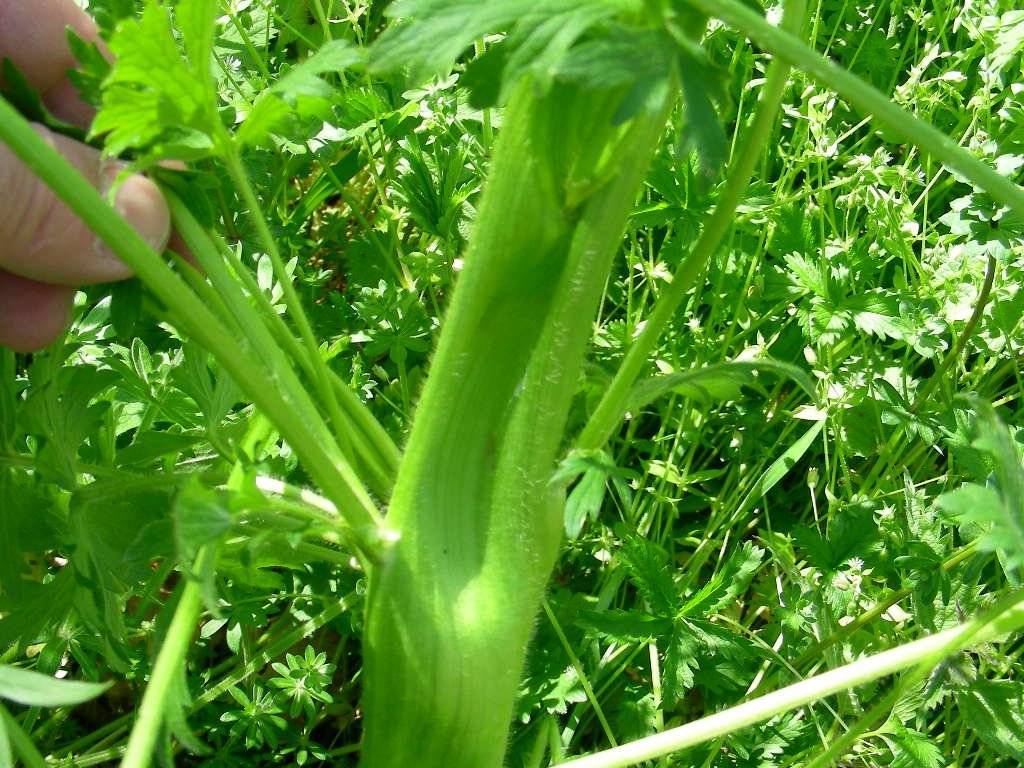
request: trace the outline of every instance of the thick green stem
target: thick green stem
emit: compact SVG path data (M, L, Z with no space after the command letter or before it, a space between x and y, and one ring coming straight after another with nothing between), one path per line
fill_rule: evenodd
M486 768L500 766L527 641L560 540L562 495L549 483L603 285L648 163L664 126L663 115L644 115L617 129L610 122L622 92L587 92L563 85L540 97L528 81L519 87L508 106L477 223L394 489L388 522L401 536L372 582L364 647L366 683L363 767L401 766Z

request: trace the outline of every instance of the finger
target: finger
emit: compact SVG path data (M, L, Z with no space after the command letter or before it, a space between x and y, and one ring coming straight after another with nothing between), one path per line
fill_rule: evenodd
M37 281L63 285L75 285L114 281L131 276L131 270L104 247L86 225L24 164L0 143L0 212L0 268ZM165 201L154 183L140 174L128 178L118 190L115 208L158 253L166 246L170 228L169 213ZM55 134L40 126L35 126L38 133L70 162L88 181L101 190L110 186L124 166L114 161L102 161L99 151L65 137Z
M94 115L92 107L81 100L66 76L67 69L75 67L77 63L67 44L66 28L70 26L84 40L97 42L109 59L109 52L99 39L97 30L91 18L71 0L0 0L0 58L9 57L32 85L41 93L45 104L56 117L86 128Z
M70 320L75 289L71 287L50 285L23 278L0 270L0 345L18 352L34 352L51 344L62 334Z

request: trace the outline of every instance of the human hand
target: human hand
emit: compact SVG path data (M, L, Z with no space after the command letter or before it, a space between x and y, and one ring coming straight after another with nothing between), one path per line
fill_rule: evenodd
M125 279L133 274L96 237L74 213L4 145L0 143L0 346L23 352L38 350L53 342L69 323L76 286ZM76 64L66 42L66 27L70 26L85 40L97 40L97 31L91 19L70 0L0 0L0 60L9 57L41 95L48 109L59 119L86 128L92 117L92 108L80 100L65 73ZM155 184L139 174L125 180L117 192L115 207L149 244L159 251L165 247L171 229L167 205ZM98 150L35 125L36 130L100 191L108 190L124 166L116 161L103 160Z

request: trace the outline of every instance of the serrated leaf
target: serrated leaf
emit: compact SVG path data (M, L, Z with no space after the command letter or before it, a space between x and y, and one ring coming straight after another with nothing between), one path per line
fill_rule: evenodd
M895 723L888 728L889 734L884 737L891 743L893 755L892 768L939 768L945 764L942 751L928 736L920 732Z
M534 4L520 0L501 2L497 0L401 0L390 5L387 15L404 20L388 28L370 49L370 68L379 72L397 71L407 68L414 83L420 83L433 76L446 73L461 54L478 39L486 35L505 30Z
M727 606L740 594L745 590L764 557L764 550L748 542L744 542L743 546L731 556L724 566L719 567L711 578L699 591L686 601L680 610L678 615L692 618L698 618L707 616Z
M613 731L624 744L652 735L656 732L658 723L658 708L652 693L649 692L635 699L636 693L621 700L611 719Z
M447 73L459 57L480 38L499 32L509 32L507 38L496 46L502 49L476 68L471 78L474 106L489 106L526 71L538 73L542 88L573 43L595 24L617 14L636 10L639 4L630 0L407 0L392 4L387 13L403 21L388 29L371 48L370 68L380 72L407 69L413 82L418 84L434 76Z
M76 592L76 584L73 572L69 567L59 571L52 581L45 584L30 582L23 585L24 598L13 611L0 621L0 650L5 650L16 641L22 647L31 642L48 626L59 626L67 617L72 608Z
M179 158L192 159L207 154L214 144L213 137L219 128L209 70L209 36L212 32L212 0L183 0L178 6L179 19L192 31L187 47L191 59L186 59L173 34L169 7L152 0L148 0L139 19L123 19L108 44L117 58L103 85L102 104L90 130L90 138L106 134L106 151L114 156L131 149L146 153L149 159Z
M826 538L813 528L808 526L800 526L794 529L792 535L798 550L808 563L823 573L829 573L837 570L852 558L864 556L878 546L880 541L880 533L871 511L857 508L846 508L838 511L832 518Z
M564 511L564 526L568 539L574 539L578 537L586 520L596 519L604 499L608 482L611 481L624 507L629 507L632 502L632 493L626 480L607 454L600 450L588 455L575 455L567 457L560 465L551 482L570 481L581 475L567 498Z
M971 445L993 458L995 470L991 481L985 487L971 483L939 497L936 504L962 524L977 526L983 531L977 545L984 551L995 551L999 553L1004 567L1012 578L1024 565L1024 470L1016 448L1006 428L998 418L990 405L976 400L975 408L979 416L977 425L978 435Z
M614 609L603 611L581 611L577 617L577 624L586 630L596 633L620 643L640 642L665 634L671 629L672 623L669 618L653 616L639 611Z
M613 124L620 124L641 112L655 113L662 108L669 88L669 80L677 45L669 35L661 30L638 29L619 25L609 25L608 33L582 43L564 54L564 58L555 71L558 77L594 90L626 86L630 87L613 118ZM637 51L644 51L641 57Z
M978 679L973 683L968 691L956 693L956 701L966 721L978 738L998 755L1018 761L1024 761L1024 691L1024 687L1018 682L1006 680L993 681Z
M175 500L172 513L176 547L179 560L185 563L190 563L195 559L197 551L202 547L215 542L232 527L233 518L220 499L216 491L204 487L196 476L192 476Z
M638 535L632 534L624 537L617 555L620 561L627 570L631 581L641 593L655 616L663 617L673 615L677 602L677 594L670 570L667 567L667 555L653 543Z
M338 39L327 42L311 56L290 69L276 82L260 94L249 113L236 134L236 140L241 146L261 144L269 133L279 132L289 124L289 120L300 111L300 99L312 99L327 100L333 95L333 88L320 76L329 72L342 72L363 62L365 58L364 52L346 41Z
M701 649L700 645L685 622L676 622L666 654L664 669L664 687L667 694L677 699L682 698L685 694L694 684L694 671L698 664L698 655Z
M677 52L677 70L682 86L685 107L683 124L679 137L679 156L687 148L695 150L699 159L700 179L706 190L718 179L728 156L728 139L713 104L725 102L724 76L709 64L703 49L694 44L680 48Z
M0 697L25 706L53 707L72 706L88 701L100 695L110 687L113 683L98 683L61 679L6 664L0 664Z

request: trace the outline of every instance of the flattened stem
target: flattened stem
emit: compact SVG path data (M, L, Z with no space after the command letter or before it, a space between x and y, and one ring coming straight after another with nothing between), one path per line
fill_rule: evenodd
M365 637L364 749L361 766L500 767L527 642L560 541L562 497L549 483L602 287L650 158L664 126L663 116L642 115L626 126L612 127L610 119L621 93L587 92L563 85L541 98L528 82L521 85L508 106L479 217L393 492L388 523L401 537L373 576Z

